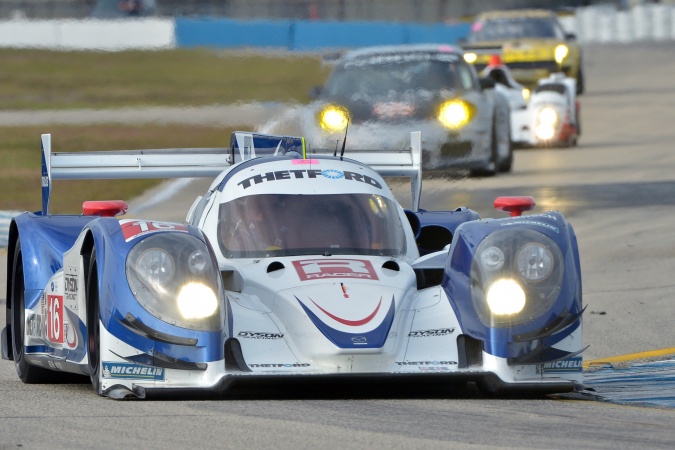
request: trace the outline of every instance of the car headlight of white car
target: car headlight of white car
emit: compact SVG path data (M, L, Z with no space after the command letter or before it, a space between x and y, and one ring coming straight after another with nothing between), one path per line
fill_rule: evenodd
M535 319L543 315L553 306L560 290L564 272L562 252L552 239L537 231L528 229L498 231L487 236L479 245L474 256L471 274L471 290L473 303L482 323L490 327L499 327L519 325Z
M543 106L536 112L535 135L539 140L546 141L553 139L556 135L558 129L562 119L562 114L557 107L549 106Z
M350 120L350 115L348 109L340 105L328 104L320 109L317 115L317 121L322 129L331 133L345 130Z
M134 246L127 256L126 265L126 273L129 286L141 306L154 316L165 322L184 328L200 330L216 330L222 327L222 303L219 290L217 265L208 248L202 241L193 236L183 233L162 233L147 237Z
M460 129L470 122L475 115L476 111L476 107L471 103L461 99L454 98L443 102L438 109L437 113L437 117L443 126L452 130Z

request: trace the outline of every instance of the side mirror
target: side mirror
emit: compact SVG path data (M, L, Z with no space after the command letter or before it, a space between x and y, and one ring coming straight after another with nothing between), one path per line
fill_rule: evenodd
M574 33L566 33L565 35L565 39L568 41L576 41L577 39L576 34Z
M480 88L484 90L488 89L492 89L495 88L496 83L494 79L490 77L483 77L479 78Z

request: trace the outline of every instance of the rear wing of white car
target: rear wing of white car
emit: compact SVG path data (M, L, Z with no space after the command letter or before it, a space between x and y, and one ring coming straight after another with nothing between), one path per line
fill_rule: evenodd
M234 132L231 136L231 144L229 148L184 148L75 152L52 152L51 141L51 134L41 134L42 168L42 215L48 215L52 180L166 178L182 178L215 177L235 163L257 157L289 154L302 158L306 158L306 146L304 138L300 137L267 135L243 132ZM359 154L358 160L370 166L384 176L406 176L411 178L413 197L413 209L418 210L421 191L421 132L412 132L411 137L411 150L406 153L386 151Z

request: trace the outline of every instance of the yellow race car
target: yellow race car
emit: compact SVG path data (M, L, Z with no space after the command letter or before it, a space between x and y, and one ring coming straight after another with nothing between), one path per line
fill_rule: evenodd
M584 93L584 82L581 49L574 34L566 32L554 11L529 9L523 10L493 11L479 14L472 25L470 33L461 43L466 61L474 65L479 72L487 65L491 55L498 54L509 68L514 78L523 85L532 88L537 85L538 80L548 77L551 73L564 72L566 76L576 78L577 94Z

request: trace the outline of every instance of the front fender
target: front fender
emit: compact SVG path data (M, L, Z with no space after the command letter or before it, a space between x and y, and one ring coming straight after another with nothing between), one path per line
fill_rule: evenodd
M578 328L582 309L581 277L577 244L573 229L560 213L554 212L545 214L468 222L458 226L446 264L443 287L465 333L474 339L482 341L484 351L494 356L523 359L525 355L534 351L545 337L548 345L558 342ZM513 232L514 239L518 234L539 233L560 249L553 253L561 256L554 263L561 266L562 273L559 283L550 291L551 304L543 311L539 311L532 317L500 318L501 323L486 316L485 312L488 308L479 302L485 302L485 294L489 286L483 286L475 268L477 263L477 250L482 241L492 234L504 231ZM536 304L540 299L529 293L537 291L516 269L513 262L511 272L500 275L517 281L524 288L527 304ZM505 250L505 268L516 259Z

